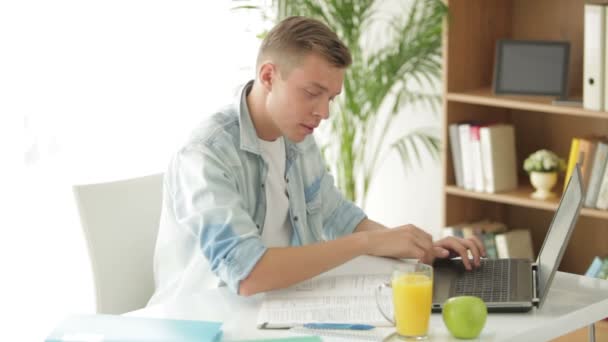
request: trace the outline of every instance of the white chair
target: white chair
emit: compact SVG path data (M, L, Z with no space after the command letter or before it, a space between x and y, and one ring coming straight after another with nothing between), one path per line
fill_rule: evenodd
M162 197L162 173L144 177L105 183L78 185L73 187L82 225L87 243L93 272L96 296L96 309L98 313L119 314L144 307L154 291L153 268L153 256L160 218Z

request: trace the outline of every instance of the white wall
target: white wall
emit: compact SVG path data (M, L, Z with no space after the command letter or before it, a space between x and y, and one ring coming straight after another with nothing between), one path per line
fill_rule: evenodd
M6 200L0 248L2 267L5 274L0 297L0 317L4 323L0 336L3 341L41 341L61 317L71 312L94 312L93 287L88 257L71 193L71 184L104 181L163 171L170 155L196 122L228 99L234 86L250 77L259 40L253 38L260 30L259 16L231 13L232 1L135 1L113 0L97 2L74 0L44 1L5 1L0 9L0 37L4 52L0 56L0 81L2 116L16 118L14 126L23 147L23 157L11 158L8 164L17 165L16 178L3 174L2 198ZM435 164L404 178L398 157L394 155L381 168L371 190L368 205L369 215L389 225L414 223L422 227L435 228L438 223L439 166ZM407 118L407 124L426 125L432 116L422 115L418 118Z
M440 162L432 160L429 156L419 167L410 168L405 176L401 160L397 152L393 151L376 172L374 180L371 185L366 205L366 211L369 217L378 221L390 227L406 224L414 224L437 236L440 228L442 207L441 199L441 177ZM429 113L419 113L415 115L408 114L404 115L394 124L399 127L426 127L438 124L437 119Z
M72 184L106 181L164 171L172 153L197 122L230 99L234 86L252 77L259 40L254 36L262 30L260 15L234 13L229 9L236 4L231 1L88 1L72 0L44 1L3 2L0 21L2 38L2 103L9 105L3 112L20 119L24 134L21 138L23 150L20 173L25 181L10 193L3 192L4 198L23 199L21 214L10 207L3 207L10 215L3 214L1 249L4 274L0 304L4 324L0 336L1 341L41 341L61 318L72 312L94 312L94 293L88 257L71 191Z

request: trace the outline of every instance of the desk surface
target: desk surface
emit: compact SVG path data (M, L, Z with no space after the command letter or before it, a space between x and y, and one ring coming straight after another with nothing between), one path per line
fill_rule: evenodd
M479 340L484 341L543 341L557 337L578 329L608 316L608 281L561 272L557 272L543 308L539 310L535 309L527 313L499 314L489 313L486 325ZM224 340L299 336L289 331L267 330L257 330L256 325L257 315L263 299L263 294L247 298L237 296L231 293L225 287L202 292L192 297L135 311L127 314L136 316L182 319L217 320L223 322ZM430 341L460 341L450 336L443 322L440 314L432 314L430 326ZM347 341L341 338L323 337L323 341ZM386 330L387 335L393 328L376 328Z

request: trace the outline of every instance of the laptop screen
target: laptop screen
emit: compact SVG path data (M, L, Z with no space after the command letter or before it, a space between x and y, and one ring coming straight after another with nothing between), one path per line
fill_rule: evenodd
M576 164L566 190L562 197L547 234L537 259L538 271L538 296L540 300L539 307L542 306L545 296L548 291L555 272L561 260L568 243L573 228L576 223L583 200L583 192L580 171L578 164Z

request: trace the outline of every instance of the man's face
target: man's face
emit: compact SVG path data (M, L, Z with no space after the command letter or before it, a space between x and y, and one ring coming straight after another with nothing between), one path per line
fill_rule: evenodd
M322 57L315 54L309 54L285 76L279 72L274 79L271 90L268 94L266 108L272 122L280 134L295 142L302 142L308 134L312 134L315 128L319 125L321 120L328 118L330 103L341 91L344 75L344 70L332 65Z

